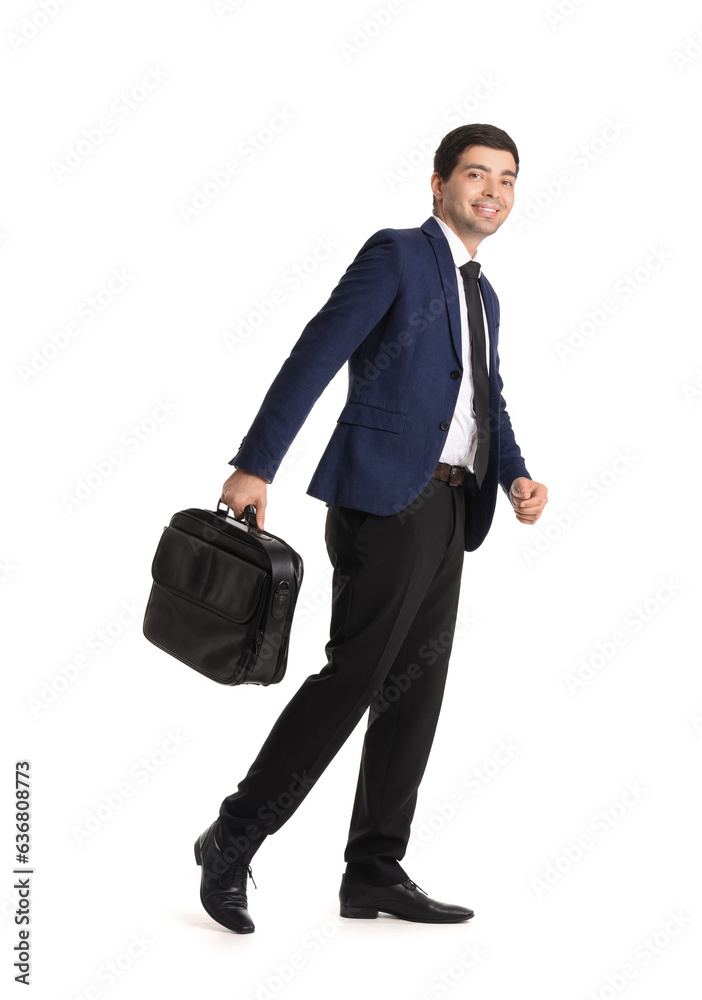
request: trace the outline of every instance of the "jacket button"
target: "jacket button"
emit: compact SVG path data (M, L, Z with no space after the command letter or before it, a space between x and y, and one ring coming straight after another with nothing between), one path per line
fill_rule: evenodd
M443 421L440 425L440 429L445 431L449 429L450 425L450 421Z
M453 370L450 374L452 379L457 379L461 377L461 372L458 370Z

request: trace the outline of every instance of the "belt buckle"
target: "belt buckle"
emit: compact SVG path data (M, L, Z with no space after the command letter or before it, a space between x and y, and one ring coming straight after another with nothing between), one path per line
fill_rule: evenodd
M452 482L452 478L454 473L454 470L458 470L464 467L457 465L451 465L449 471L448 482L450 486L457 486L461 484L457 482Z

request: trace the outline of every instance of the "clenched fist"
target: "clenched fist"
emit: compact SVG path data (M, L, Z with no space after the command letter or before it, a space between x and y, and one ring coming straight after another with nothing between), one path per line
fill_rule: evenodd
M522 523L533 524L539 519L548 500L548 491L545 485L520 476L513 481L510 490L510 499L518 520Z
M255 505L256 513L256 521L258 528L262 530L264 526L265 511L267 504L267 480L259 475L237 468L223 485L221 499L232 511L235 518L241 519L245 506L249 504Z

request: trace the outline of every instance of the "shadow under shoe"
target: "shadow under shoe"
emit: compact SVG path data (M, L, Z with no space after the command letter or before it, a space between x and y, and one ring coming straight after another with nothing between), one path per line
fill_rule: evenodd
M372 919L377 917L379 911L393 915L409 921L436 923L448 923L459 922L472 918L475 912L467 908L452 904L445 904L431 898L410 879L395 885L381 887L354 883L344 873L339 894L341 916L355 918Z
M228 860L218 844L216 837L217 819L211 825L195 842L194 847L196 862L202 868L200 892L201 903L206 911L216 922L237 933L252 933L256 927L249 913L246 888L247 874L253 878L250 865L242 863L233 863Z

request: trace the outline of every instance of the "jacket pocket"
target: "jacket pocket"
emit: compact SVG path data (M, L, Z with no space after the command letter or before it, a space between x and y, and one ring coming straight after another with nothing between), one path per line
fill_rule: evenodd
M348 402L342 410L337 422L354 424L392 432L399 433L403 430L406 417L406 412L390 410L364 403L356 402Z

